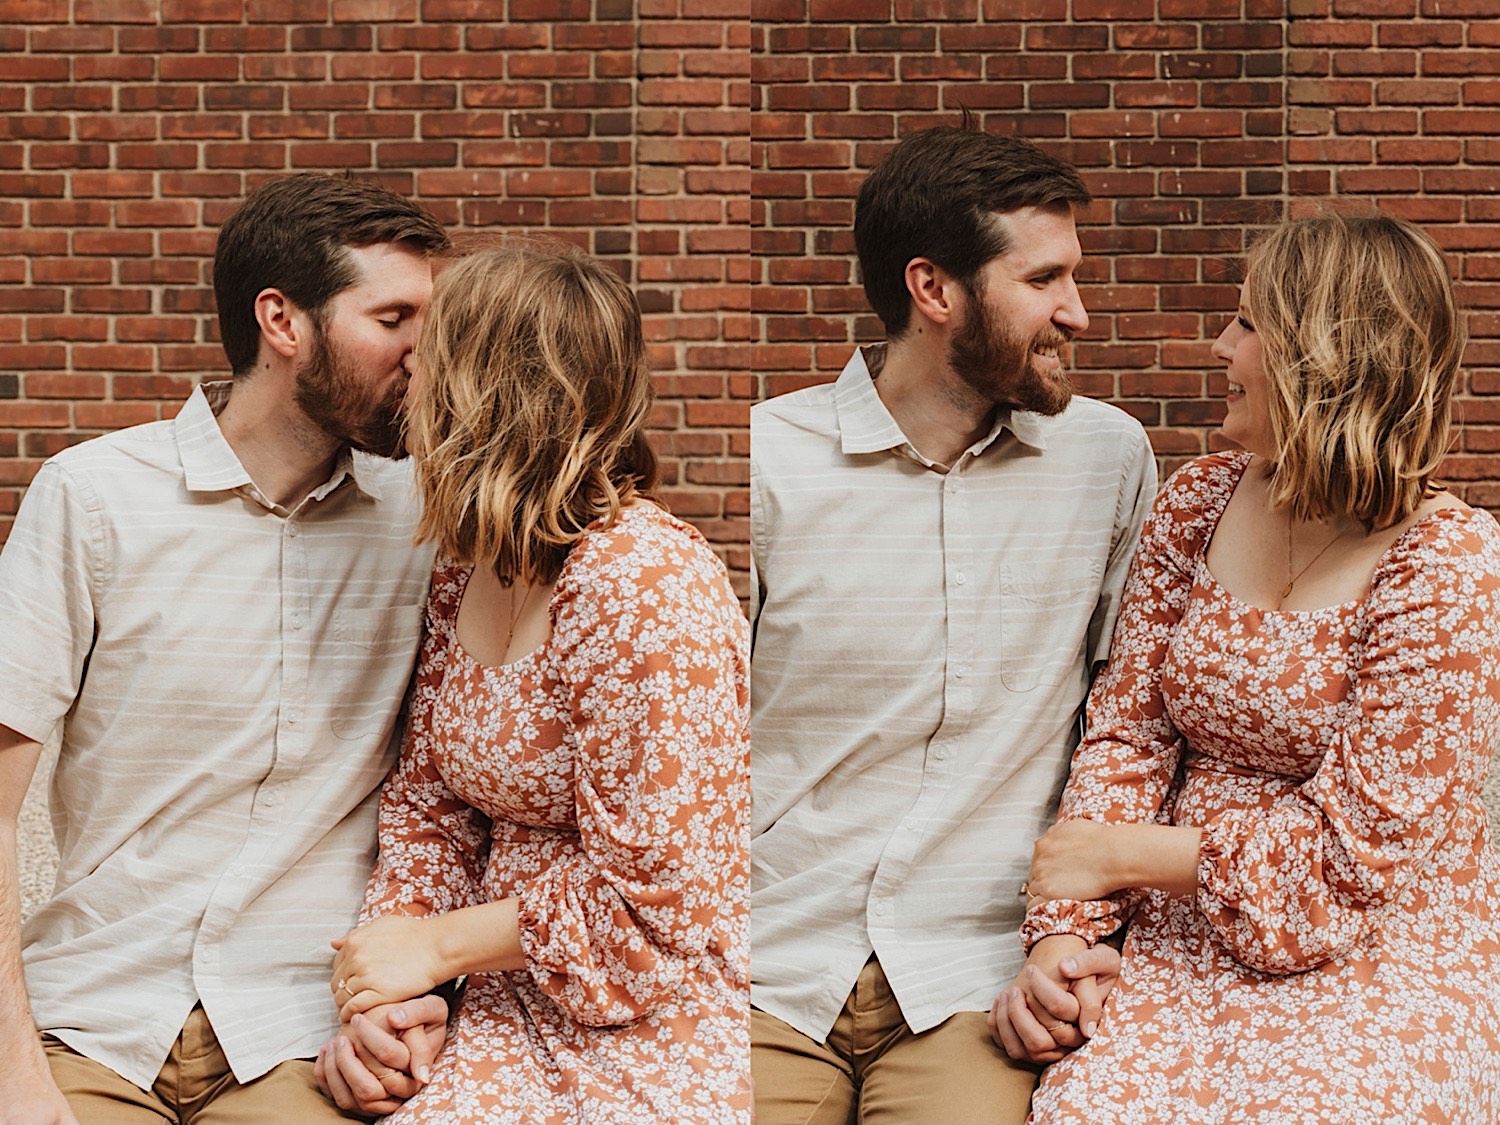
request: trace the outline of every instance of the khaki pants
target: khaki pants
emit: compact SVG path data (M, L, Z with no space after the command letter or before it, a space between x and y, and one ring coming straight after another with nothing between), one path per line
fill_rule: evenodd
M1041 1068L1013 1061L990 1040L985 1012L957 1013L936 1028L916 1035L909 1029L878 962L873 957L866 965L825 1043L818 1043L770 1014L752 1009L752 1061L757 1125L1014 1125L1025 1120Z
M152 1088L144 1091L109 1068L79 1054L49 1034L41 1037L52 1075L82 1125L189 1125L263 1125L273 1122L319 1125L365 1120L345 1115L316 1085L311 1060L291 1060L278 1065L262 1077L242 1085L235 1080L203 1009L194 1007Z

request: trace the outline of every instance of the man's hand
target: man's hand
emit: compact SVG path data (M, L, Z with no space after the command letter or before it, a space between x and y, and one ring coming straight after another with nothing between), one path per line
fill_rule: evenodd
M1088 950L1081 938L1059 935L1037 942L1015 985L997 997L988 1017L991 1035L1011 1058L1045 1064L1059 1060L1094 1033L1104 1000L1117 978L1120 956L1112 946L1102 945Z
M319 1084L340 1108L372 1116L390 1114L430 1079L430 1069L446 1037L447 1004L440 996L428 995L397 1005L381 1006L356 1016L341 1028L341 1035L321 1049L314 1070Z
M53 1080L43 1058L40 1072L33 1066L20 1065L13 1069L7 1067L0 1077L0 1122L4 1125L78 1125L77 1120L63 1095Z

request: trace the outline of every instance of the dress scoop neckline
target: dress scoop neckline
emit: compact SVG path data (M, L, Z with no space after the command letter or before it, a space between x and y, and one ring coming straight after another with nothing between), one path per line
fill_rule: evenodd
M1379 556L1371 571L1371 583L1359 597L1324 606L1286 609L1259 606L1237 595L1221 582L1208 565L1207 553L1222 517L1245 475L1253 455L1244 451L1237 451L1236 458L1238 462L1233 481L1217 511L1213 515L1213 526L1196 555L1196 582L1210 589L1235 606L1255 613L1310 617L1321 616L1342 617L1363 607L1374 587L1374 579L1408 538L1431 522L1448 513L1456 513L1467 518L1477 510L1470 506L1455 505L1438 508L1419 519L1399 535Z

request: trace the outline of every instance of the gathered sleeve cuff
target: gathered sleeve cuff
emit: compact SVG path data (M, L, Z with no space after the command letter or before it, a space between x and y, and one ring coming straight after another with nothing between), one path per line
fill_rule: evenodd
M362 925L384 915L396 913L419 917L447 912L484 902L480 889L491 843L490 820L450 790L437 767L432 752L432 714L437 692L442 684L451 634L463 588L463 569L440 560L433 577L422 649L406 703L407 716L401 754L382 791L379 819L379 851L358 922Z
M1410 530L1378 566L1365 604L1366 628L1355 652L1349 719L1315 775L1266 811L1228 813L1203 826L1197 906L1229 950L1244 963L1263 972L1301 972L1349 953L1378 925L1381 914L1430 864L1430 855L1449 835L1457 816L1483 816L1478 801L1487 775L1491 749L1500 733L1500 532L1487 514L1460 510L1439 513Z
M1068 935L1082 938L1091 947L1124 927L1143 896L1137 891L1126 891L1101 900L1051 900L1037 903L1028 909L1021 930L1022 945L1028 953L1040 941L1047 936Z
M671 527L611 533L580 566L567 568L554 598L554 641L571 695L571 723L577 739L575 794L582 858L557 865L519 890L520 937L529 972L542 989L584 1026L618 1025L638 1020L680 991L685 974L699 971L725 973L748 984L749 790L748 627L720 562L694 532Z

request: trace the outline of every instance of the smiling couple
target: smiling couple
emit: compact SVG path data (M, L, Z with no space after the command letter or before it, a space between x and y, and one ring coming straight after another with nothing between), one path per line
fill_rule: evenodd
M1414 226L1384 217L1299 219L1271 229L1251 248L1240 306L1210 350L1229 374L1223 434L1245 451L1195 460L1155 492L1154 459L1140 424L1118 409L1070 394L1059 348L1087 329L1074 214L1091 200L1076 170L1025 142L961 127L910 135L869 174L857 197L855 232L865 293L886 327L885 343L857 350L837 381L764 402L752 410L753 728L752 1058L759 1123L1069 1122L1491 1121L1499 1109L1500 877L1479 795L1500 721L1500 528L1435 484L1465 334L1440 250Z

